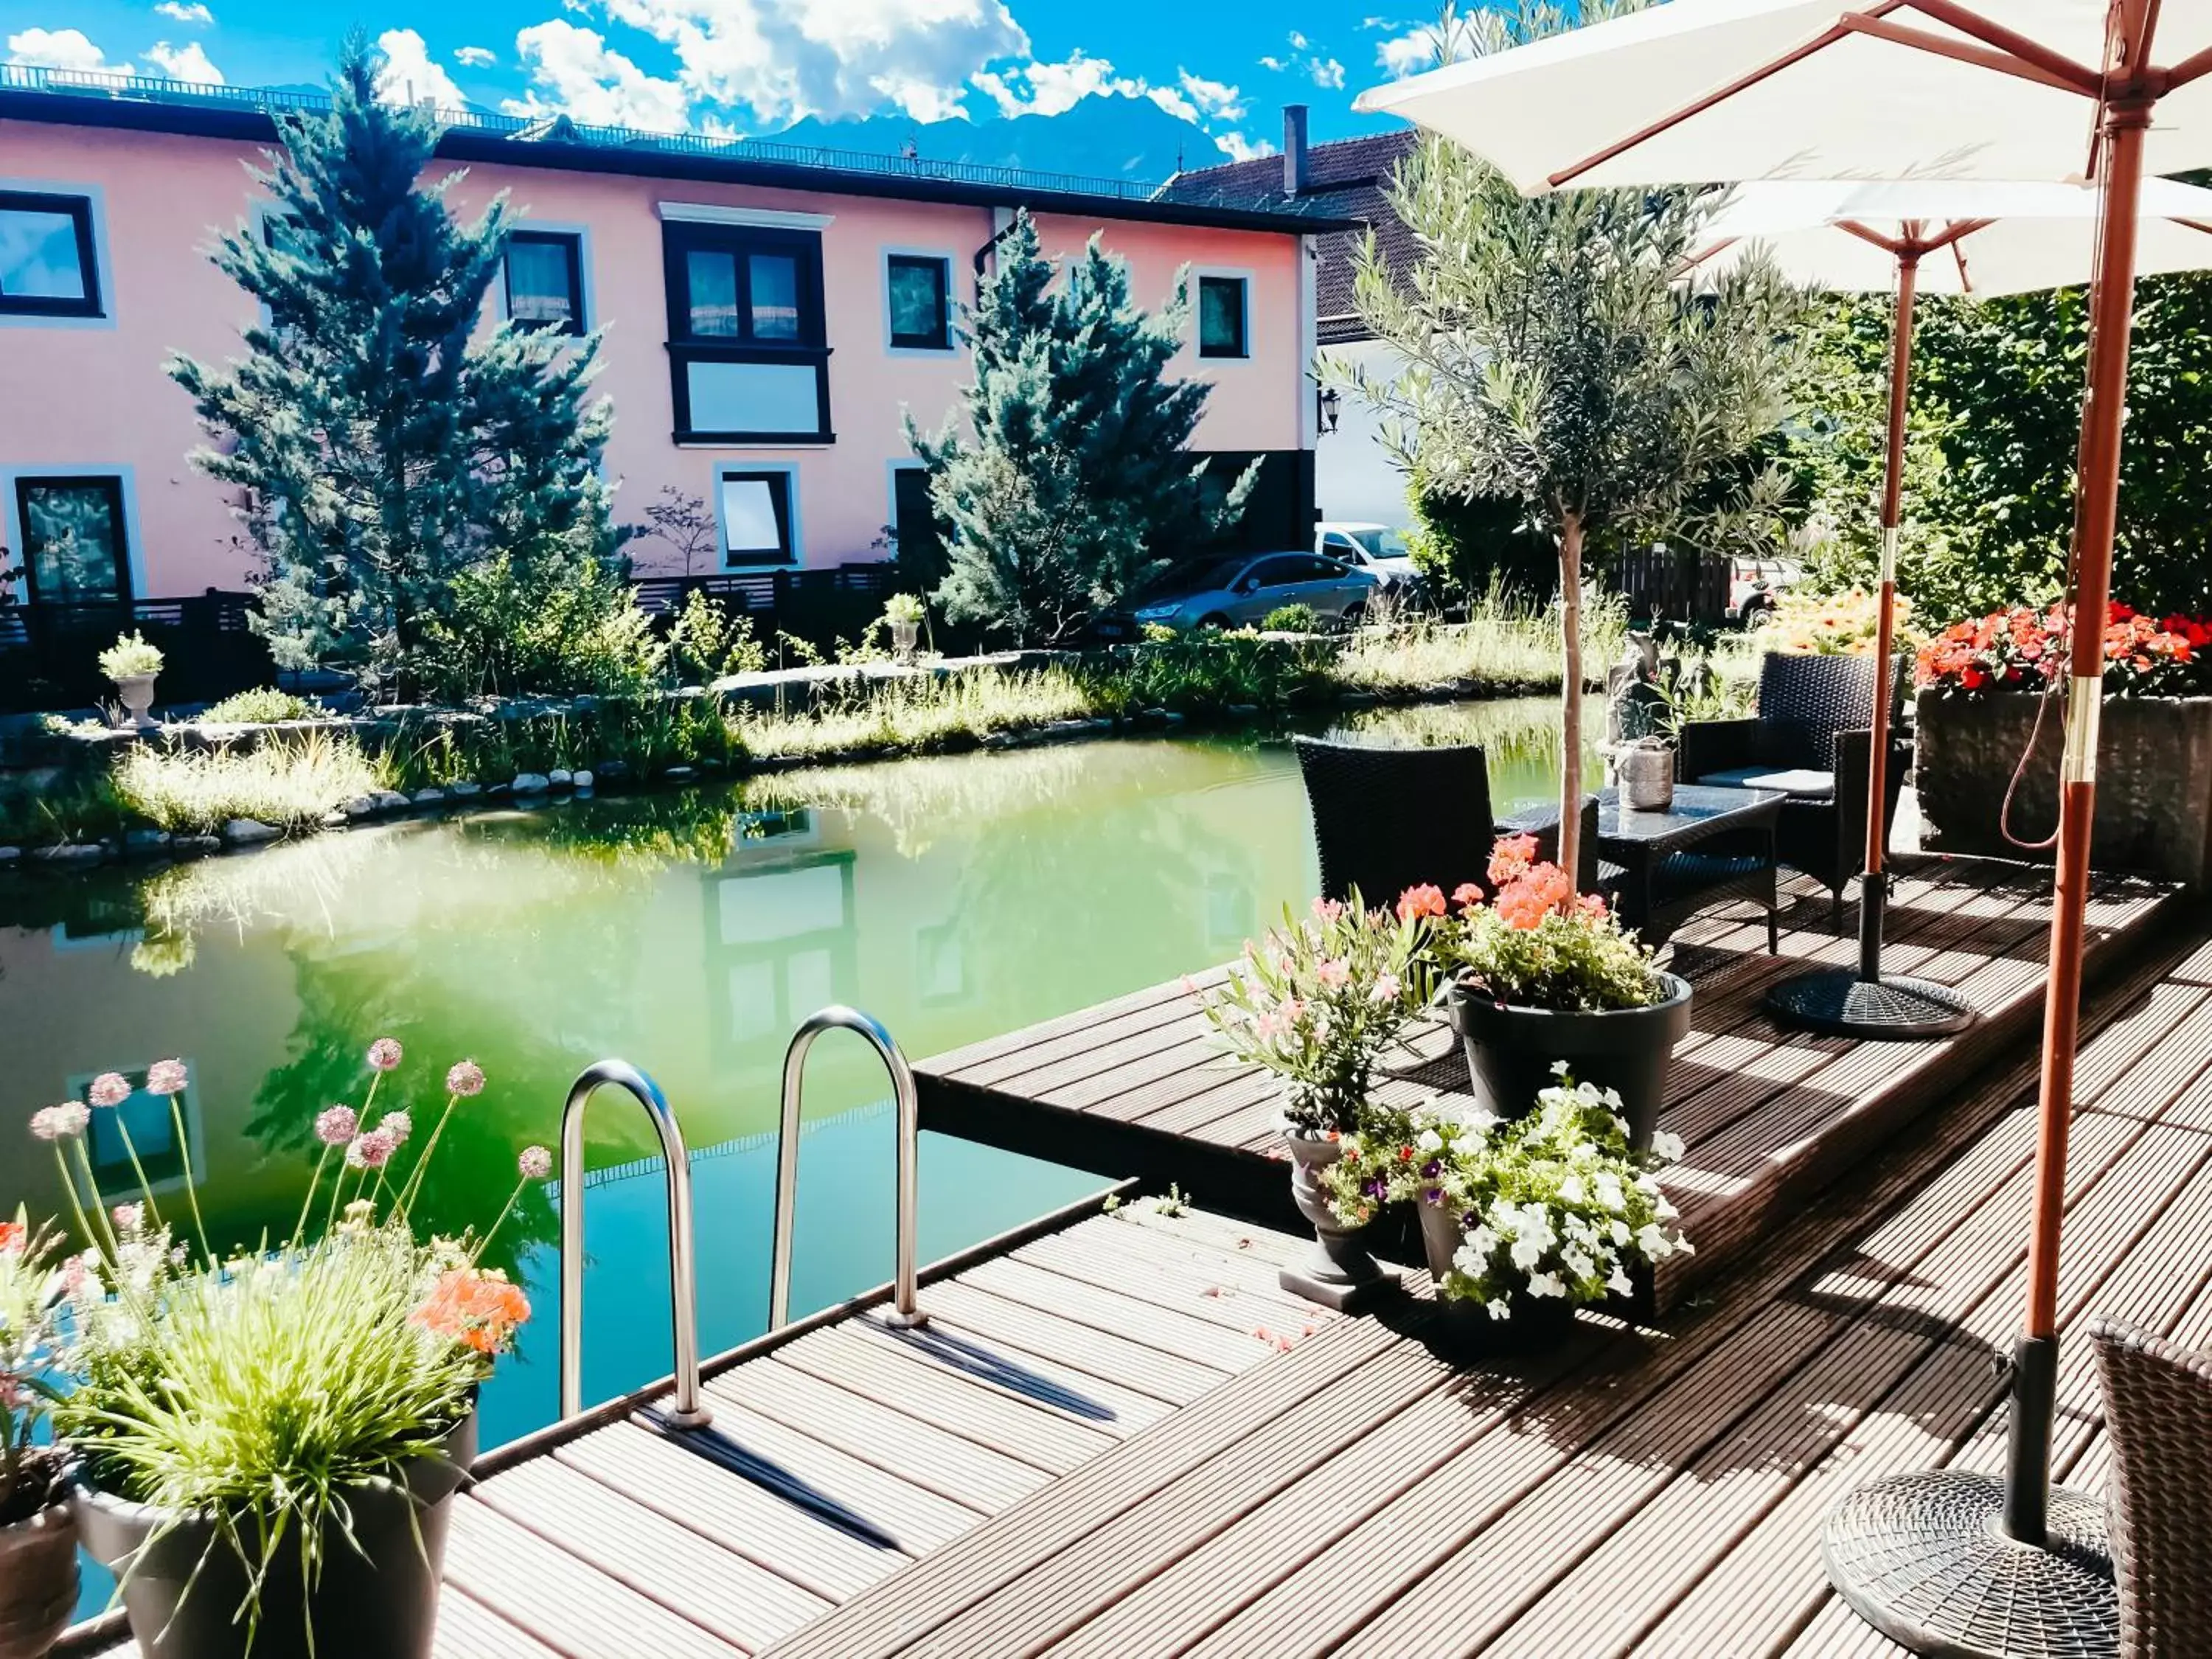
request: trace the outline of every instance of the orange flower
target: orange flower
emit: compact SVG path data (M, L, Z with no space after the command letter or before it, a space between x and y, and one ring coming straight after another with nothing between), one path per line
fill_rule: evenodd
M531 1316L531 1305L522 1291L497 1270L456 1267L441 1275L425 1300L410 1315L410 1322L490 1357L504 1352L511 1345L515 1329Z
M27 1228L21 1222L0 1222L0 1253L21 1251L27 1241Z
M1451 895L1453 904L1462 908L1468 908L1480 904L1484 896L1481 889L1471 882L1461 884Z
M1397 900L1396 913L1401 921L1409 921L1420 916L1443 916L1448 910L1442 890L1432 883L1407 888Z
M1486 872L1494 887L1502 887L1513 880L1533 864L1539 849L1534 836L1525 835L1501 837L1495 843Z

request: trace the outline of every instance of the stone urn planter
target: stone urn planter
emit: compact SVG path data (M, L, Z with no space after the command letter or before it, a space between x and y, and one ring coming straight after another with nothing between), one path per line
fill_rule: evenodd
M78 1594L77 1528L70 1506L55 1503L25 1519L0 1528L0 1659L43 1659L73 1618Z
M889 623L894 659L902 665L911 665L915 659L920 632L920 624L918 620L894 618Z
M2106 698L2101 710L2091 861L2097 868L2135 871L2182 884L2197 894L2212 889L2212 697ZM2039 696L2014 691L1968 698L1923 690L1917 695L1915 781L1926 851L2049 861L2051 852L2024 850L2006 840L2000 825L2001 803L2033 734ZM2014 797L2010 821L2014 832L2029 842L2046 837L2056 826L2063 719L2056 705L2047 714Z
M404 1485L380 1482L347 1492L354 1539L325 1538L319 1577L308 1583L294 1540L276 1552L261 1589L259 1626L250 1643L251 1659L308 1659L310 1626L314 1659L428 1659L436 1626L441 1573L453 1504L477 1449L477 1419L473 1410L446 1438L443 1456L411 1466ZM87 1549L125 1578L121 1599L143 1659L247 1659L247 1624L234 1616L247 1594L247 1574L237 1551L219 1538L213 1516L179 1516L104 1492L81 1476L73 1492L72 1508Z
M1469 1356L1533 1351L1555 1345L1567 1335L1573 1325L1573 1305L1560 1297L1533 1297L1520 1292L1510 1298L1510 1316L1501 1321L1469 1300L1444 1295L1442 1288L1462 1237L1461 1212L1447 1204L1429 1202L1425 1198L1417 1205L1426 1264L1437 1289L1443 1343L1455 1352Z
M136 730L143 732L154 729L157 724L150 715L156 676L149 673L127 676L115 680L118 698Z
M1454 981L1446 988L1444 1005L1448 1018L1462 1043L1469 1070L1472 1093L1480 1105L1503 1119L1520 1118L1534 1109L1539 1091L1554 1083L1553 1064L1565 1060L1574 1080L1618 1091L1629 1126L1629 1142L1638 1152L1649 1150L1663 1106L1673 1050L1688 1030L1692 990L1687 980L1663 971L1664 999L1643 1008L1596 1012L1559 1012L1498 1003Z
M1346 1226L1337 1217L1321 1183L1322 1174L1341 1157L1340 1143L1333 1137L1301 1133L1285 1126L1283 1135L1291 1162L1291 1187L1294 1204L1315 1231L1315 1243L1300 1265L1282 1268L1279 1281L1285 1289L1324 1306L1342 1311L1397 1285L1397 1274L1376 1261L1363 1243L1363 1229Z

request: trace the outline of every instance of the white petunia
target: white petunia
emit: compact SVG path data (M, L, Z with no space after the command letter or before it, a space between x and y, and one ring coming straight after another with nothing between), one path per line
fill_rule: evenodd
M1441 1150L1443 1145L1443 1137L1434 1128L1423 1128L1415 1138L1414 1144L1417 1150L1425 1153L1433 1153Z
M1633 1290L1632 1283L1624 1269L1615 1267L1607 1281L1607 1288L1616 1295L1626 1297L1631 1295Z
M1626 1206L1626 1194L1618 1176L1609 1172L1601 1172L1595 1178L1592 1183L1598 1203L1607 1210L1619 1212Z
M1562 1261L1569 1273L1578 1281L1593 1278L1595 1264L1590 1255L1578 1248L1570 1247L1562 1253Z
M1666 1232L1655 1223L1647 1224L1637 1231L1636 1242L1638 1249L1647 1258L1656 1261L1662 1259L1669 1254L1672 1247Z
M1510 1302L1503 1298L1493 1298L1486 1304L1486 1310L1492 1320L1505 1321L1510 1317Z
M1609 1231L1612 1242L1618 1246L1624 1246L1629 1243L1632 1237L1632 1231L1625 1221L1616 1218L1611 1223Z
M1486 1226L1477 1226L1467 1234L1465 1249L1474 1251L1479 1258L1486 1261L1497 1248L1500 1241L1498 1235Z
M1556 1273L1533 1273L1528 1281L1528 1290L1530 1296L1564 1298L1567 1293L1567 1285Z
M1662 1130L1654 1133L1651 1144L1651 1151L1656 1157L1670 1163L1678 1161L1684 1156L1685 1144L1679 1134Z
M1533 1270L1545 1255L1546 1245L1531 1237L1524 1236L1516 1239L1511 1247L1510 1255L1514 1265L1524 1272Z
M1580 1206L1589 1202L1588 1189L1580 1176L1570 1176L1560 1183L1559 1194L1562 1202L1569 1206Z

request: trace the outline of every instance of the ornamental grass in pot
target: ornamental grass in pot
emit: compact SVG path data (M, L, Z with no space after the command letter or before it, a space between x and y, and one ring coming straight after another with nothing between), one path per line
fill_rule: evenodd
M1322 1182L1339 1157L1342 1136L1359 1130L1370 1103L1373 1070L1381 1054L1426 1008L1425 924L1419 916L1369 909L1354 890L1346 901L1316 899L1303 920L1285 908L1283 923L1245 951L1222 985L1206 992L1186 981L1233 1054L1274 1073L1287 1083L1281 1128L1291 1160L1292 1201L1315 1230L1316 1245L1304 1264L1281 1273L1284 1288L1332 1308L1347 1307L1395 1279L1369 1253L1356 1226L1343 1224L1328 1200Z
M1538 860L1533 836L1499 839L1487 868L1492 892L1463 884L1449 901L1433 886L1410 890L1400 901L1401 909L1431 920L1432 952L1445 979L1443 1006L1464 1048L1477 1105L1502 1118L1526 1114L1564 1061L1585 1082L1620 1095L1632 1148L1649 1149L1663 1106L1672 1052L1688 1028L1692 989L1687 981L1658 968L1652 952L1622 927L1600 896L1578 893L1561 867Z
M37 1431L57 1394L51 1376L60 1348L57 1315L66 1297L67 1279L56 1261L58 1239L50 1230L33 1231L20 1206L13 1221L0 1223L0 1659L42 1659L70 1621L78 1593L77 1530L68 1502L62 1455L53 1446L36 1443Z
M476 1449L476 1392L530 1312L520 1290L480 1261L526 1184L550 1172L544 1148L526 1149L507 1206L484 1234L418 1239L409 1215L450 1115L484 1080L466 1060L447 1073L444 1109L413 1157L414 1119L404 1107L377 1111L376 1096L403 1058L398 1043L382 1038L369 1050L370 1084L362 1109L333 1105L317 1118L318 1164L292 1235L279 1245L218 1255L208 1247L186 1164L187 1235L162 1217L153 1198L76 1218L94 1243L73 1274L69 1386L53 1416L75 1458L72 1508L87 1548L115 1570L133 1636L147 1659L424 1659L431 1651L447 1516ZM89 1110L127 1098L127 1081L106 1076L79 1102L48 1109L33 1124L64 1167L91 1185L82 1137ZM151 1067L146 1087L174 1101L186 1079L179 1061Z
M1357 1225L1386 1204L1411 1200L1419 1214L1427 1263L1454 1339L1483 1349L1562 1335L1575 1307L1632 1296L1638 1269L1692 1249L1674 1224L1678 1212L1662 1191L1656 1172L1681 1155L1679 1139L1662 1131L1648 1152L1632 1148L1619 1095L1569 1077L1563 1064L1526 1115L1504 1121L1485 1111L1437 1106L1410 1113L1374 1114L1365 1132L1345 1138L1340 1158L1326 1176L1327 1194L1341 1220Z

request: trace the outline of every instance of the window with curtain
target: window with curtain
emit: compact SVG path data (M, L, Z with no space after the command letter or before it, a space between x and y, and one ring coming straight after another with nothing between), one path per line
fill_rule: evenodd
M1199 356L1212 358L1243 358L1248 356L1248 282L1241 276L1202 276L1198 279Z
M820 234L782 228L671 220L664 224L673 400L679 442L830 442Z
M950 331L950 268L948 260L937 256L895 254L886 256L890 346L898 349L947 350L952 344Z
M571 233L522 231L510 236L505 259L505 284L508 319L518 326L572 335L585 333L580 235Z

